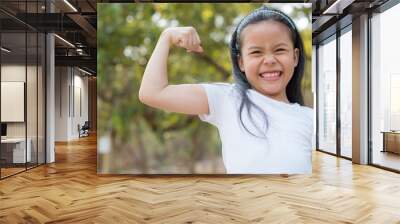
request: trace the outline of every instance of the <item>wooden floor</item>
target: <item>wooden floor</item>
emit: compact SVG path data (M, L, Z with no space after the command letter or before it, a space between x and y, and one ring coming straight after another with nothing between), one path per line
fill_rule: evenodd
M25 167L21 168L17 167L19 168L1 168L1 176L2 178L18 173L26 170L26 168Z
M67 144L56 144L56 163L39 167L0 181L0 223L173 223L356 223L400 223L400 175L369 166L352 165L350 161L336 158L319 152L314 152L313 163L313 174L309 176L295 175L289 177L244 175L236 176L167 176L148 177L128 176L97 176L96 171L96 137L90 137Z

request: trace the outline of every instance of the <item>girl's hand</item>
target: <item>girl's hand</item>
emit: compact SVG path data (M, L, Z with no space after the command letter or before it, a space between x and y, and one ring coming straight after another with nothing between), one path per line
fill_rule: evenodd
M169 40L170 43L179 47L185 48L188 52L194 52L201 53L203 52L203 48L201 46L201 41L197 32L195 28L191 27L171 27L163 31L163 34L165 34Z

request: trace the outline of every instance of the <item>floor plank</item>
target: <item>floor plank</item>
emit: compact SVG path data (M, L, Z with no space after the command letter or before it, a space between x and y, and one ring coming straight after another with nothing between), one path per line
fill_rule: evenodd
M151 177L123 175L115 176L97 176L96 171L96 137L92 136L73 142L56 145L56 163L42 166L0 181L0 223L375 223L400 223L400 175L373 167L353 164L347 160L337 158L320 152L313 152L313 175L291 175L287 177L276 175L194 176L159 176Z

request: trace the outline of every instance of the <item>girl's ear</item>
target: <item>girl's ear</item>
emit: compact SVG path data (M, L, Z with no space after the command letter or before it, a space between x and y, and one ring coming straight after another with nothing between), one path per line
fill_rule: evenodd
M299 58L299 50L300 49L296 48L294 50L294 66L295 68L298 64Z
M242 58L239 54L237 57L238 61L238 64L241 71L244 72L244 67Z

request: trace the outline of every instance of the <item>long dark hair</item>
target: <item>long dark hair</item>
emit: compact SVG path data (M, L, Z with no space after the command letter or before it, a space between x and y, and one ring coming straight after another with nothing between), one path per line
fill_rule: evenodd
M252 88L244 73L240 69L238 61L238 58L241 54L240 37L241 33L246 26L267 20L273 20L281 23L285 25L289 28L294 47L299 49L299 56L298 63L294 70L293 75L286 88L286 94L290 103L297 103L304 106L303 98L300 85L303 75L305 61L303 43L302 39L294 23L290 17L278 10L263 6L245 17L241 20L232 35L230 46L230 51L233 68L233 73L236 84L236 89L239 91L241 98L239 109L239 119L241 124L245 129L248 132L252 135L258 137L263 137L251 132L247 126L243 122L242 118L244 109L246 110L252 123L254 124L257 130L265 136L268 129L263 130L263 128L256 124L251 114L253 108L263 116L267 128L268 128L268 121L267 114L257 105L250 100L247 94L247 90Z

